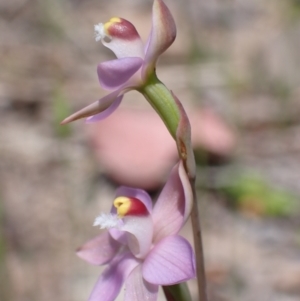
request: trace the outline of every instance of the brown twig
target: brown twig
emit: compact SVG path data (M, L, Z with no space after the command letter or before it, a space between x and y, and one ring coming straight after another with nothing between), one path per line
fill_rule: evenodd
M199 301L207 301L206 282L205 270L204 261L204 254L202 240L201 228L199 211L196 192L194 179L193 181L192 179L191 184L193 192L193 209L191 213L191 218L193 231L194 247L195 247L196 261L197 281L199 297Z

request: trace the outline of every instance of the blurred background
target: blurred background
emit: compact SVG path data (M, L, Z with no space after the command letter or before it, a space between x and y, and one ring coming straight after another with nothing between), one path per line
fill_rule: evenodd
M162 123L142 97L136 92L128 93L120 108L105 121L92 125L79 121L66 126L58 125L66 116L105 95L98 83L96 67L99 62L114 58L112 53L94 41L93 25L116 16L124 17L134 23L145 42L151 26L151 0L0 0L0 295L0 301L86 300L102 268L90 266L75 256L75 249L100 232L92 226L93 220L100 212L109 210L117 186L122 184L144 188L156 198L172 166L177 160L176 148ZM176 20L178 33L175 43L159 60L158 76L181 100L191 119L193 140L198 167L197 188L201 213L209 296L209 301L295 301L300 299L300 89L300 0L295 0L165 0ZM192 241L189 222L183 230L183 235ZM196 301L195 283L191 281L190 287Z

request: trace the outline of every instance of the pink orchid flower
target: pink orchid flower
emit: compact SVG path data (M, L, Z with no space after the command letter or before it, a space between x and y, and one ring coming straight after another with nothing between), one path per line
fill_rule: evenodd
M158 285L171 285L182 282L195 277L195 262L193 250L189 242L177 234L190 214L192 205L192 193L188 178L181 162L174 167L153 209L151 199L145 191L127 187L120 187L117 191L113 207L110 214L101 214L95 221L94 225L98 225L102 228L107 228L107 230L81 247L77 252L78 256L92 264L99 265L107 264L108 265L98 280L88 301L114 301L125 282L125 301L138 301L142 300L157 301Z
M116 110L122 100L124 93L134 89L138 91L143 87L154 73L156 63L159 57L173 42L176 36L176 27L172 15L162 0L154 0L152 13L152 29L145 47L136 29L133 24L126 20L121 18L112 18L108 23L95 25L96 41L101 41L103 45L112 50L115 54L117 59L104 62L99 64L97 69L99 81L102 88L111 92L99 100L73 114L62 121L62 125L87 116L87 122L92 122L104 119Z

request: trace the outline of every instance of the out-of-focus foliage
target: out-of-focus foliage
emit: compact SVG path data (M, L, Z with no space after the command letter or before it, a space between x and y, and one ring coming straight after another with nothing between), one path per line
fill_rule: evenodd
M4 219L4 212L3 203L0 195L0 281L1 285L0 294L0 300L8 300L9 296L9 277L6 264L7 247L5 243L5 233L4 228L5 230Z
M296 208L296 198L291 194L278 188L273 187L268 184L259 176L253 173L243 175L234 181L233 184L223 189L225 193L229 198L230 202L239 209L247 213L258 215L274 216L275 217L292 215Z
M289 3L288 8L288 13L287 15L290 20L295 21L299 19L300 17L300 1L298 0L288 0L287 2Z
M64 117L69 115L71 111L70 109L69 102L64 95L60 89L58 89L54 92L53 99L53 112L54 126L55 132L58 137L64 138L68 137L71 133L71 129L70 125L61 126L60 123L64 118Z

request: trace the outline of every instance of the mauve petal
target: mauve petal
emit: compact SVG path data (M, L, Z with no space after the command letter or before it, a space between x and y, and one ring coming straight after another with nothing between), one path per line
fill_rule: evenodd
M181 180L179 174L179 168L180 164L178 163L172 170L167 182L159 196L157 201L153 209L152 217L154 226L154 242L157 242L163 238L169 235L173 235L178 233L182 226L184 221L185 209L185 197L183 188Z
M116 192L116 197L122 196L131 197L138 199L145 205L149 212L150 214L152 211L152 200L148 193L145 190L133 188L131 187L122 186L118 188Z
M152 26L150 35L147 43L145 57L145 63L143 67L142 73L142 77L145 79L149 73L150 73L154 70L156 62L159 56L172 44L176 37L176 26L173 18L169 10L162 0L154 0L152 11Z
M151 283L159 285L172 285L181 282L183 282L195 277L195 257L191 246L187 240L180 236L176 235L167 237L160 241L150 252L144 262L142 267L142 271L144 279Z
M144 258L151 248L153 235L153 224L152 219L150 214L146 216L127 216L123 217L124 225L119 229L126 232L127 236L127 244L132 253L138 258Z
M142 275L141 266L142 265L139 265L132 271L127 279L126 278L125 285L125 296L124 301L139 301L143 300L152 301L156 301L157 299L158 289L158 285L155 285L150 283L143 279Z
M92 123L103 120L104 119L111 115L119 106L122 100L123 96L124 95L121 95L117 97L109 107L100 113L97 114L89 117L86 119L86 123Z
M73 121L86 117L92 116L100 113L104 113L102 119L108 116L117 108L121 101L123 95L119 95L124 93L125 87L124 89L120 89L112 92L108 94L99 100L87 106L73 114L68 117L61 122L61 124L66 124Z
M132 75L141 67L143 62L142 58L136 57L127 57L119 59L107 61L99 64L97 70L99 81L102 88L109 90L113 90L118 88L129 80Z
M92 264L96 265L100 265L104 264L108 262L116 255L120 248L121 244L112 238L110 234L106 231L98 236L91 240L86 243L77 250L77 255L84 260Z
M122 254L114 259L108 267L104 271L99 278L89 298L89 301L113 301L117 296L125 280L133 269L139 264L133 256L127 253L128 254Z

